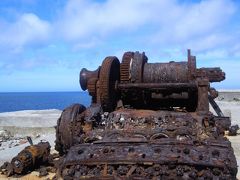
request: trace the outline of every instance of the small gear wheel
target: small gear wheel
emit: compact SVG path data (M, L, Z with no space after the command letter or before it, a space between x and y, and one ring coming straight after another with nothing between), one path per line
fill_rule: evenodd
M116 81L119 81L120 77L120 64L118 58L114 56L108 56L110 57L106 57L103 62L100 70L99 81L99 99L101 104L104 111L106 111L110 112L115 109L117 102L118 98L118 94L115 88Z
M125 52L122 58L122 61L120 65L120 78L121 82L129 82L130 78L130 63L134 56L134 52Z
M98 78L92 78L88 80L87 87L88 91L90 96L92 96L92 103L96 103L97 93L97 84Z

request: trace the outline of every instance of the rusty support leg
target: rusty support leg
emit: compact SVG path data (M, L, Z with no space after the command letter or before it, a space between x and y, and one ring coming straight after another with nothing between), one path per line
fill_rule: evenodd
M198 103L197 110L200 114L203 113L208 113L209 109L208 91L209 87L209 80L207 78L201 79L200 78L197 80L198 86Z

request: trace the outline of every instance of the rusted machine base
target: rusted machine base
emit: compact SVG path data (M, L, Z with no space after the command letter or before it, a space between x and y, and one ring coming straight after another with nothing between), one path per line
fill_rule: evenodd
M67 150L60 167L58 171L58 176L67 179L72 179L76 178L83 179L182 179L236 179L237 165L231 144L223 135L222 129L224 126L216 125L215 120L218 121L211 113L206 116L202 116L195 113L164 111L122 109L106 115L100 114L101 119L85 132L74 134L74 128L72 132L74 137L72 146ZM73 127L81 128L87 125L83 122L80 123L80 119L84 120L87 117L81 112L75 122L72 122ZM98 116L94 116L96 121Z
M207 179L205 178L214 179L234 179L236 171L235 167L227 167L226 165L231 163L229 158L227 163L225 158L234 153L232 151L228 152L230 148L229 144L220 144L216 142L206 142L212 145L195 145L191 142L186 142L182 143L170 141L168 142L163 141L155 144L150 143L133 143L129 144L123 143L111 143L103 144L83 145L75 146L71 148L66 158L65 158L61 172L64 179L68 177L73 178L106 178L113 179L117 177L122 178L153 179L157 179L161 178L166 179L195 179L200 178Z

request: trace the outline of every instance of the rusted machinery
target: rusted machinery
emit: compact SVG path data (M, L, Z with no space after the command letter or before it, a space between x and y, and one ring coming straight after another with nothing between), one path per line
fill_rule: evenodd
M20 174L28 172L30 170L32 170L38 166L39 166L42 164L47 162L50 154L50 144L47 142L41 142L35 145L31 145L27 147L22 151L15 157L13 158L11 162L13 169L14 173Z
M31 145L25 148L16 156L11 160L11 163L6 162L1 169L6 169L6 175L10 176L14 174L25 174L29 172L30 172L36 168L40 167L40 165L46 164L48 161L50 153L50 144L47 142L41 142L35 145L32 144L32 140L28 138L29 141Z
M124 103L130 105L135 108L154 109L159 109L160 106L165 108L174 107L185 107L190 111L196 111L194 110L209 112L208 103L209 82L219 82L225 79L225 75L220 68L196 68L196 60L195 56L191 56L189 50L188 61L184 62L176 62L172 61L168 63L147 63L148 58L142 53L127 52L123 55L123 59L121 65L116 57L106 57L101 66L95 71L89 71L83 68L80 74L80 83L83 90L88 90L93 99L92 103L100 103L104 111L113 111L119 99ZM212 94L217 93L211 90Z
M155 63L148 63L148 58L144 53L134 52L128 52L124 53L121 64L115 56L106 57L100 67L96 71L80 70L80 84L83 90L87 90L92 97L92 105L87 108L79 104L75 104L65 109L58 121L56 137L56 148L63 156L61 165L58 170L58 176L71 179L77 178L112 179L230 179L236 179L237 165L231 144L224 136L224 131L228 129L231 124L229 117L225 117L214 100L218 95L217 91L209 86L211 82L219 82L225 79L225 73L219 68L196 68L196 57L191 55L189 49L187 61L183 62ZM217 116L213 115L209 110L209 102L216 111Z

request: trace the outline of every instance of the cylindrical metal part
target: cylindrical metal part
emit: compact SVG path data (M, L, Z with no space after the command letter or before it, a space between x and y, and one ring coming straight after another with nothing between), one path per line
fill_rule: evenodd
M170 62L168 63L145 63L143 73L143 82L146 83L184 83L188 82L188 66L187 62Z
M130 76L131 82L136 83L141 83L143 80L143 71L144 65L147 61L147 56L146 58L144 51L143 53L135 52L134 55L132 62L130 64Z
M27 147L22 151L15 157L12 159L11 163L13 167L14 172L18 174L26 173L27 172L37 166L38 166L47 161L50 153L50 144L47 142L41 142L36 145L32 145Z

